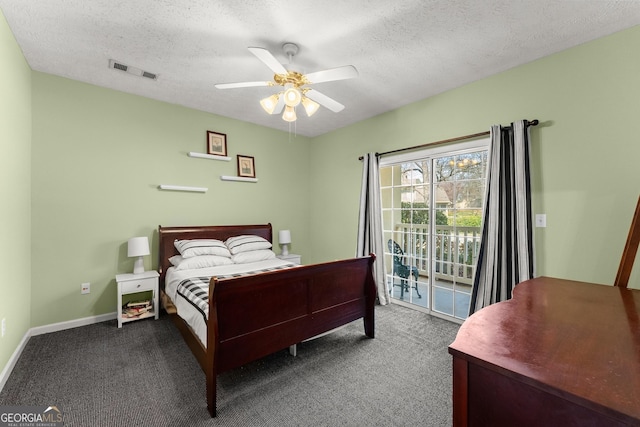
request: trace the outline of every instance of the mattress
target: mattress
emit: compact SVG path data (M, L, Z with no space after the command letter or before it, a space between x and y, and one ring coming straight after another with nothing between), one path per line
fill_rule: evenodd
M165 292L172 301L176 308L177 314L189 325L206 349L207 333L206 319L209 311L205 310L185 297L182 287L179 295L179 291L180 284L195 277L194 282L207 283L210 278L214 276L222 278L252 274L261 271L266 271L292 267L296 266L288 261L282 260L276 258L252 263L236 264L189 270L177 270L173 267L168 268L165 278Z

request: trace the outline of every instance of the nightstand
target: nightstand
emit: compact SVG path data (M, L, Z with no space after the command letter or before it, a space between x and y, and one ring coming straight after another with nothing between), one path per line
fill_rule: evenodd
M289 253L291 254L285 255L281 254L277 255L277 258L288 261L295 264L301 265L301 255L293 254Z
M118 328L121 328L123 323L142 319L154 316L157 321L160 310L159 304L158 279L159 275L157 271L147 271L140 274L122 274L116 275L117 289L117 312ZM130 294L141 292L147 292L152 291L151 305L150 310L144 312L138 315L130 317L123 317L123 296Z

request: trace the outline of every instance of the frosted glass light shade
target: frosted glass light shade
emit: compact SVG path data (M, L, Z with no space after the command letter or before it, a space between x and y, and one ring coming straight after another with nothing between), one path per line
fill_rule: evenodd
M295 107L300 104L302 98L302 94L297 88L287 84L287 88L284 92L284 104L291 107Z
M275 94L261 100L260 103L264 110L269 114L273 114L276 106L278 102L279 96L278 94Z
M282 119L288 122L292 122L296 121L297 117L294 108L290 106L286 106L284 112L282 116Z
M134 264L133 274L140 274L144 272L143 256L150 254L148 237L135 237L128 240L128 257L137 257L137 258Z
M301 101L306 113L308 117L311 117L319 108L319 104L306 97L303 97Z

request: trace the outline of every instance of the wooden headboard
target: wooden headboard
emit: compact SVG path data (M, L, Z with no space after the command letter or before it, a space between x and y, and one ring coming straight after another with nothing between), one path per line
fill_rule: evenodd
M171 265L167 259L178 253L174 245L174 240L195 239L216 239L224 241L230 237L241 235L257 235L266 239L272 243L272 226L269 224L248 225L197 226L167 227L159 226L158 230L159 234L159 254L158 271L160 275L160 289L164 290L164 282L166 271Z

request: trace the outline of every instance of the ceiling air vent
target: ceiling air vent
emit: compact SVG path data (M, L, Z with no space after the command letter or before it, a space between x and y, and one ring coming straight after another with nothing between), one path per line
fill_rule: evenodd
M127 71L128 67L125 65L115 62L113 62L113 67L114 69L118 69L123 71Z
M139 77L143 77L154 80L157 80L157 74L145 71L138 68L126 65L112 59L109 62L109 68L124 71L128 73Z

